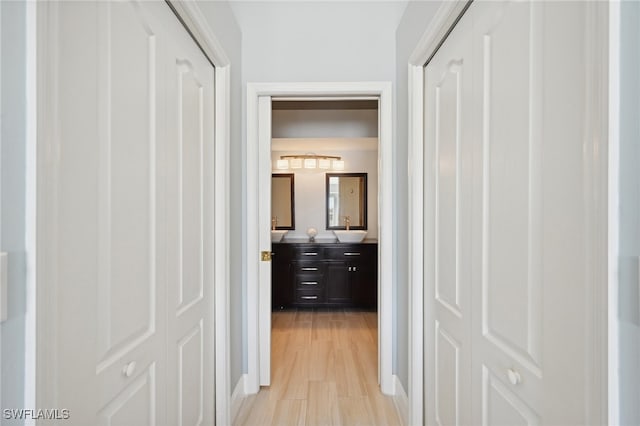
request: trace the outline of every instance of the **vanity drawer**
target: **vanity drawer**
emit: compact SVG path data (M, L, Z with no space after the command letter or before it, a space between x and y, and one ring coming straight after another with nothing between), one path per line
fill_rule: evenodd
M299 290L315 290L323 287L323 275L298 275L295 277L296 283L296 288Z
M318 274L323 275L325 268L325 262L318 261L312 262L314 261L298 261L293 263L293 270L296 275L302 274L307 275Z
M360 244L359 245L338 247L333 247L325 249L325 255L326 259L337 260L359 260L361 259L371 261L369 260L375 259L375 246Z
M298 304L311 304L324 303L325 299L324 292L320 289L316 290L297 290L296 293L295 302Z
M324 248L316 246L312 246L306 247L296 247L295 252L295 258L301 260L307 260L311 261L316 260L320 260L324 258Z

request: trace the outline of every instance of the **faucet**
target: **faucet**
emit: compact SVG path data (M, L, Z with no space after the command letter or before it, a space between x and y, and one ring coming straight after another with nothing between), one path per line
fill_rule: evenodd
M277 229L276 228L277 222L277 217L275 216L273 216L271 221L272 229L273 230Z
M345 226L346 230L348 231L350 228L350 216L344 216Z

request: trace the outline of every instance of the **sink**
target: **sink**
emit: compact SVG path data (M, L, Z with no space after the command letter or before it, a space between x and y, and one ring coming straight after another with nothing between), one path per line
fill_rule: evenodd
M365 237L367 235L367 231L363 230L333 230L334 233L340 242L345 243L358 243L362 241Z
M287 230L271 230L271 242L279 242L283 239L284 235L289 231Z

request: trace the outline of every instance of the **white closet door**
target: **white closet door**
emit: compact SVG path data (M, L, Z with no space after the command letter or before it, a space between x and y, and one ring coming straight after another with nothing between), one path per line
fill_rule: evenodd
M167 16L165 24L173 36L166 43L168 81L166 85L167 105L166 125L167 149L167 203L165 207L167 216L167 244L168 300L167 309L168 349L168 389L167 422L172 425L191 426L214 423L214 399L213 290L213 166L213 127L209 125L214 117L214 69L174 16Z
M471 223L472 203L471 184L472 170L471 145L473 141L472 124L472 41L467 35L472 31L472 18L466 14L426 69L425 81L427 109L426 126L427 155L433 159L431 179L426 182L428 192L424 202L433 209L431 243L425 260L433 285L425 294L432 302L433 310L427 310L426 334L433 343L425 354L425 374L432 379L427 384L425 394L433 398L427 410L427 419L430 424L454 425L471 423L471 278Z
M427 387L427 421L436 424L532 425L541 424L584 424L586 412L585 383L586 344L585 312L584 187L583 144L585 84L584 51L585 7L583 2L491 2L475 1L426 68L426 161L434 166L426 175L427 207L434 211L427 242L434 242L427 284L427 349L425 370ZM462 62L461 96L448 95L461 101L454 121L443 110L445 71ZM443 138L443 129L458 127L454 137ZM458 141L455 149L443 145L447 139ZM465 71L471 75L471 80L464 80ZM463 394L470 383L470 395Z
M474 291L475 308L474 335L474 393L476 405L474 417L490 425L527 425L540 424L543 418L542 402L544 389L542 379L545 366L542 361L543 332L542 231L542 174L541 150L543 87L546 83L542 73L544 61L550 52L543 52L542 35L545 28L542 2L501 2L492 4L481 2L473 7L474 25L475 76L476 158L476 189ZM567 326L559 322L558 328Z
M482 183L477 198L475 237L474 300L478 301L474 323L474 395L478 396L473 416L487 424L584 424L586 412L586 311L586 274L585 227L586 210L584 132L587 126L584 104L586 99L585 60L586 7L584 2L479 2L474 9L475 90L478 143L475 181Z
M50 237L57 242L54 250L43 258L51 263L57 288L56 299L51 301L57 314L51 330L57 351L50 358L55 406L70 409L69 425L167 425L212 423L213 402L211 269L203 262L204 255L212 265L210 223L203 215L211 215L211 185L213 101L213 69L204 60L165 2L55 2L48 7L51 29L50 53L55 59L58 84L54 86L58 131L49 161L57 162L57 181L48 183L57 207L51 212L53 224ZM174 95L185 85L189 95L179 98ZM177 264L181 267L179 276L174 275ZM179 192L172 184L179 178ZM180 175L173 173L179 165Z

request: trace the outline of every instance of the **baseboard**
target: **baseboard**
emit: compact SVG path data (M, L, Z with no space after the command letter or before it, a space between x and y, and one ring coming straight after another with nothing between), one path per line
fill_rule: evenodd
M403 425L408 425L409 403L407 394L400 381L397 375L393 375L393 386L395 390L394 394L392 397L397 410L400 416Z
M235 423L236 418L239 412L243 402L246 396L245 387L246 386L247 374L243 374L238 381L235 387L231 396L230 411L231 418L232 424Z

